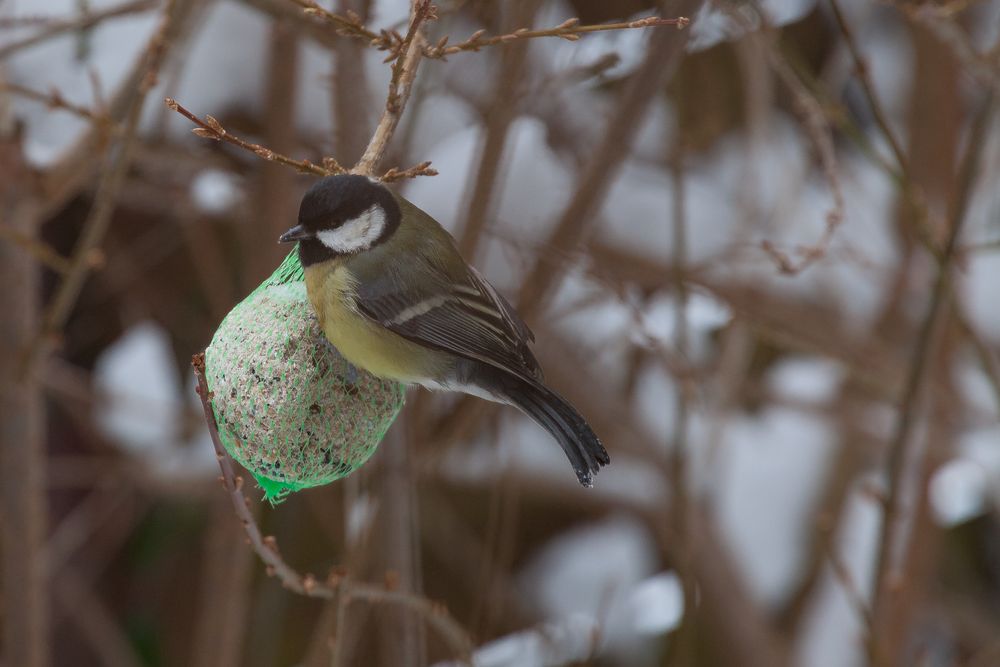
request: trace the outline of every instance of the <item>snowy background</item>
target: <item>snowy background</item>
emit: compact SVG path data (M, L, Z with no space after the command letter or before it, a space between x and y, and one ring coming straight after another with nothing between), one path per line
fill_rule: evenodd
M401 454L379 454L355 477L257 511L291 563L317 573L342 564L355 578L379 581L392 569L406 587L443 602L474 639L476 666L781 664L829 667L870 664L872 628L883 628L886 664L997 665L1000 618L1000 119L988 92L1000 83L1000 1L902 5L845 0L838 4L873 85L875 110L828 1L772 0L761 3L666 4L662 17L690 11L691 27L597 33L575 42L547 38L424 62L384 168L430 160L440 174L399 183L400 191L462 239L480 171L492 186L470 258L515 304L533 289L522 282L539 262L556 272L546 300L527 315L550 383L574 401L602 436L613 459L590 490L579 488L562 453L545 433L510 409L481 411L447 397L411 394L400 427ZM169 95L198 115L212 114L231 132L300 159L357 159L382 109L389 73L383 54L336 34L284 0L217 0L188 7L141 115L139 138L99 258L60 339L58 354L39 371L46 394L52 662L69 665L328 665L336 608L283 591L251 554L215 480L219 472L194 393L188 358L207 344L218 321L282 259L273 239L295 219L299 197L313 178L190 134L191 123L160 104ZM120 120L142 54L161 19L163 3L147 2L90 26L85 18L119 5L119 0L8 0L0 4L0 116L33 179L58 173L102 124L60 108L59 100ZM575 15L590 24L657 12L652 1L444 1L430 37L553 26ZM601 166L604 187L567 247L553 234L656 39L679 41L616 158ZM357 602L337 635L352 665L452 664L448 647L430 631L400 639L400 615ZM68 257L94 201L98 174L116 148L114 131L74 165L81 179L46 199L38 237L53 252ZM902 478L889 478L886 460L899 425L939 265L935 258L962 217L946 295L914 399ZM903 486L904 529L894 548L901 577L885 606L872 610L885 498L895 483ZM376 28L406 26L406 0L331 5L355 8ZM60 276L45 268L42 299L51 298ZM3 234L9 252L29 252L21 237ZM503 148L496 165L488 160L490 142ZM887 131L906 156L901 168Z

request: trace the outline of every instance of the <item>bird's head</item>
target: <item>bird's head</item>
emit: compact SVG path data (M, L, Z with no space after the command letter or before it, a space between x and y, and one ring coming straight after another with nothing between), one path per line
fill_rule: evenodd
M391 192L381 183L362 175L336 175L322 178L307 191L301 202L298 217L298 224L281 235L279 243L300 242L300 258L305 266L339 256L363 252L387 240L398 227L401 217L400 207Z

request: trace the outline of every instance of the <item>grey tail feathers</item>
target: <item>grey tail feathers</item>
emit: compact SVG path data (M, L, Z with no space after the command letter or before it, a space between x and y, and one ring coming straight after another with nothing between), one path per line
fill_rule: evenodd
M553 391L541 384L513 376L506 376L501 391L502 396L550 433L557 441L568 457L581 484L586 487L593 486L593 475L601 467L610 463L610 458L600 440L583 417L570 403Z

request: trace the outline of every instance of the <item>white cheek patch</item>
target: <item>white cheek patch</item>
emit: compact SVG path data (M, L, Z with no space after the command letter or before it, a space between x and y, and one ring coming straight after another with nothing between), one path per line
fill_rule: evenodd
M347 254L369 249L382 234L385 228L385 214L382 208L376 204L363 212L355 218L347 221L336 229L318 231L317 237L325 246L340 254Z

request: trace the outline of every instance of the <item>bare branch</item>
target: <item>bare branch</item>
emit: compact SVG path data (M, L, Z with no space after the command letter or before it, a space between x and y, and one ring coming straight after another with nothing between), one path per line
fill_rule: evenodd
M917 406L924 384L928 362L932 356L951 300L951 269L966 216L968 204L993 106L993 96L991 95L983 104L973 124L965 156L961 163L958 188L949 217L951 224L935 277L928 308L914 345L907 379L888 453L888 486L876 565L872 606L875 628L869 643L870 656L875 663L884 654L880 629L892 613L896 591L902 575L899 555L907 506L903 493L904 473L908 463L913 440L911 435L916 418Z
M515 41L545 37L556 37L570 41L577 41L582 35L596 32L634 29L664 26L674 26L680 30L689 25L690 21L687 17L663 18L653 16L632 21L601 24L579 25L579 18L572 18L553 28L534 30L522 28L506 34L484 38L485 30L478 31L463 42L448 46L448 37L444 37L435 45L424 49L424 57L439 59L461 52L475 52L486 47L510 43Z
M303 8L304 13L318 18L325 22L334 26L339 34L365 40L372 46L381 50L386 50L393 47L391 33L384 31L380 34L365 28L357 14L350 12L345 16L327 10L312 0L289 0Z
M616 108L608 120L604 134L584 168L569 203L562 212L546 244L548 255L554 251L564 252L573 248L579 243L604 199L624 160L637 130L652 101L651 90L659 90L671 77L679 62L686 40L685 35L673 36L660 33L653 37L643 60L619 97ZM523 317L530 318L542 304L558 277L558 268L544 257L539 257L531 271L523 282L519 297L519 309ZM694 8L695 4L691 2L684 7Z
M875 121L888 142L900 169L905 174L908 170L908 162L901 145L897 139L878 100L868 67L862 55L852 30L841 10L838 0L828 0L832 11L853 59L857 76L867 99Z
M845 200L838 176L838 168L831 127L821 103L811 94L779 52L772 40L768 40L767 51L772 67L792 94L796 110L800 113L808 133L817 151L824 175L833 198L833 208L826 213L824 230L820 238L813 244L795 248L800 258L796 263L766 240L761 246L776 262L782 272L791 275L798 274L825 256L831 242L845 215Z
M428 0L417 0L414 5L407 34L396 49L385 109L377 127L362 157L351 171L355 173L370 174L376 169L386 150L388 143L398 124L410 94L422 52L423 38L420 32L421 25L426 21L436 19L436 7Z
M182 12L187 11L178 0L171 0L165 10L159 27L148 43L143 55L144 73L130 103L119 144L121 149L114 154L101 175L94 204L86 221L70 261L70 267L47 309L43 318L41 334L23 360L22 376L28 373L51 336L63 326L82 287L87 274L93 266L92 255L107 231L125 175L131 160L131 155L145 98L156 82L156 78L165 56L172 27Z
M379 179L384 182L393 182L406 179L411 179L420 176L434 176L438 174L437 170L430 167L431 161L425 161L413 166L401 170L394 167L385 172Z
M25 234L10 226L0 224L0 240L6 241L19 246L41 264L57 273L64 275L69 272L70 265L69 260L61 255L50 246L37 238ZM92 261L100 261L100 255L95 255Z
M6 29L50 25L58 20L48 15L22 15L20 16L0 17L0 29Z
M477 31L463 42L448 45L449 37L445 36L433 45L422 45L422 56L433 59L442 59L461 52L475 52L491 46L506 44L517 41L545 37L555 37L576 42L582 35L596 32L646 28L650 27L673 26L682 29L691 23L687 17L667 18L652 16L636 20L602 24L579 25L579 18L571 18L552 28L532 30L527 28L521 28L509 33L487 37L484 30ZM304 9L304 12L334 26L339 34L365 40L373 49L393 51L391 59L401 52L406 39L397 32L388 29L377 33L365 27L358 16L350 12L345 15L338 14L325 9L312 0L289 0Z
M0 61L16 52L35 45L64 33L86 29L108 19L117 18L153 9L160 4L159 0L133 0L133 1L104 10L85 14L77 18L49 23L45 28L30 36L18 41L0 47Z
M111 130L120 131L120 127L105 113L72 103L65 99L58 89L53 89L47 94L21 85L4 82L0 84L0 91L5 91L43 104L50 109L56 109L65 111L96 124L108 126Z
M915 6L899 3L896 7L914 21L926 27L936 38L949 47L964 66L965 70L983 85L995 87L1000 86L1000 63L976 50L969 35L954 18L956 12L954 7L936 6L931 3L923 3Z
M527 67L529 50L526 43L503 51L500 56L500 63L496 86L493 97L484 114L485 132L474 177L468 186L466 209L459 228L463 231L458 238L461 254L471 261L475 261L477 249L487 222L491 204L498 186L498 178L507 140L507 136L521 101L525 99L525 91L519 90L519 84ZM532 22L541 2L535 1L514 3L509 20L512 26Z
M472 641L443 605L412 594L346 579L338 568L333 568L325 581L321 581L311 574L301 574L289 565L280 554L276 540L271 536L263 535L249 507L249 502L243 492L243 479L236 474L233 461L221 442L211 404L212 395L206 382L204 352L192 357L192 365L197 381L197 390L222 474L221 481L229 495L235 512L242 524L252 547L267 567L268 575L277 577L285 588L295 593L309 597L336 599L341 593L349 600L362 600L372 603L386 603L400 605L420 614L449 644L458 657L467 664L471 664Z

